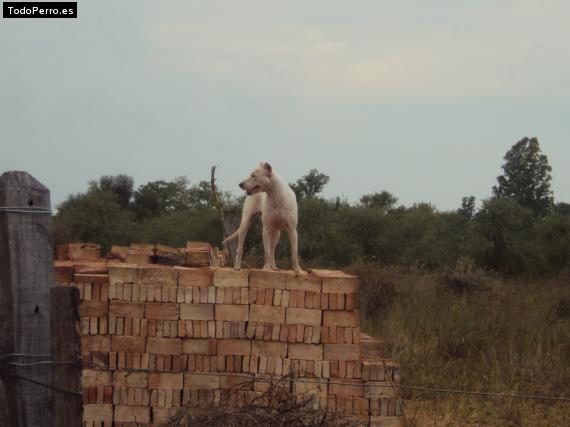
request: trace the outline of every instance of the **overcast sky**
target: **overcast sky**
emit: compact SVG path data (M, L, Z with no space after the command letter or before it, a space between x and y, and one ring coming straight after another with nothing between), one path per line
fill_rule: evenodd
M73 193L84 191L88 180L107 174L125 173L134 177L137 186L151 180L188 176L193 183L208 178L210 165L219 164L219 183L224 190L239 191L237 185L258 162L266 159L290 183L314 167L332 177L324 195L357 200L363 193L391 190L406 205L425 200L444 210L459 207L462 196L488 197L503 162L503 153L524 136L537 136L553 168L553 188L556 200L570 202L570 84L570 2L553 0L403 1L214 1L79 0L79 19L0 19L0 170L27 170L51 189L54 206Z

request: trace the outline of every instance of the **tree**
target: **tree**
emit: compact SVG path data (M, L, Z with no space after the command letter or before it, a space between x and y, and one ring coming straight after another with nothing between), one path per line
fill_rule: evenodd
M368 208L383 209L387 211L394 208L398 200L399 199L388 191L383 191L379 193L377 192L370 194L363 195L360 199L360 203L363 207Z
M120 174L116 175L104 175L100 177L99 181L89 181L89 192L100 191L108 191L115 195L118 203L124 208L128 207L133 196L133 190L134 182L132 177L124 174Z
M289 184L295 193L298 199L307 198L312 198L321 193L325 186L330 180L330 177L320 172L316 169L312 169L308 174L299 179L294 183Z
M458 209L458 213L463 217L470 220L474 217L475 213L475 200L476 200L474 196L470 196L466 197L462 197L462 205L460 209Z
M54 221L55 239L57 243L78 242L88 242L99 243L104 251L108 250L112 244L128 244L136 239L137 229L132 212L121 207L114 193L107 191L91 191L85 194L73 195L59 206Z
M556 204L554 209L556 213L560 214L561 215L570 216L570 203L560 202Z
M498 185L493 187L493 192L495 196L512 200L542 216L552 212L553 198L550 184L551 178L551 168L545 155L541 153L539 142L536 138L525 138L513 145L504 157L505 162L502 167L505 174L497 177Z
M134 202L133 206L138 218L146 218L155 217L162 214L182 210L190 207L196 198L192 191L189 180L183 176L177 178L171 182L161 180L153 181L139 187L134 195Z

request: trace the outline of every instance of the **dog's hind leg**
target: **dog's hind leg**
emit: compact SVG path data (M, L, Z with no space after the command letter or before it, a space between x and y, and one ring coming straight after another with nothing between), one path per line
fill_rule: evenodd
M242 221L238 230L238 242L236 250L236 254L234 266L234 270L240 270L242 261L244 241L251 226L256 218L256 214L253 215L246 218L242 218Z
M298 275L302 271L299 263L298 254L298 236L296 228L292 227L288 227L288 233L290 241L291 251L291 260L293 269Z

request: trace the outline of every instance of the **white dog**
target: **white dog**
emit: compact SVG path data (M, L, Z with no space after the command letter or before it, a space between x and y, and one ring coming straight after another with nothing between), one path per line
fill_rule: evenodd
M244 241L248 231L255 219L257 214L261 212L261 218L263 226L264 264L263 270L278 270L275 262L274 253L282 230L287 229L289 237L292 255L292 267L296 273L301 273L298 257L297 212L297 203L295 194L289 186L273 171L271 166L266 162L260 164L239 186L246 191L247 195L243 206L241 223L237 231L223 241L225 243L239 237L234 267L238 271L241 267Z

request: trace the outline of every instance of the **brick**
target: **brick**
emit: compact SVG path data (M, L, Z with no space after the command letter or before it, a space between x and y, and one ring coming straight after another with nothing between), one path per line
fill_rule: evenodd
M114 370L112 378L112 383L113 387L121 387L125 388L130 387L143 388L147 388L148 382L148 373L144 372L115 371Z
M248 321L249 317L249 305L217 304L215 306L215 321Z
M122 336L112 335L111 338L110 347L112 352L138 353L145 353L145 337L127 336Z
M144 317L147 319L179 320L179 305L175 303L168 303L146 302L144 306L145 308L145 313Z
M257 270L252 269L249 273L249 286L259 288L285 289L285 286L288 274L284 272L273 271Z
M139 406L115 405L114 410L114 419L115 423L119 422L132 423L150 423L150 407L146 406Z
M213 286L213 280L214 270L209 268L193 268L175 267L175 269L178 273L178 286L186 288L199 287L206 287Z
M370 416L369 423L368 425L371 427L406 427L406 422L402 417L388 416Z
M323 360L323 345L316 344L292 343L288 343L288 359L313 360Z
M262 322L282 324L285 323L285 307L277 307L261 305L250 305L249 320L256 322Z
M359 345L355 344L324 344L324 360L335 361L360 360L360 350Z
M148 373L148 388L152 390L179 390L183 389L183 373L153 373Z
M101 250L100 249L100 245L91 243L67 243L67 257L72 260L87 260L100 259Z
M143 318L144 312L144 303L138 302L129 302L112 300L109 305L109 313L118 317L139 318Z
M214 304L201 304L182 303L180 306L180 318L184 320L214 320Z
M217 341L217 355L238 355L249 356L251 353L251 341L246 339L223 339Z
M219 381L221 376L216 374L204 374L200 373L196 374L192 373L184 373L184 389L187 390L210 389L220 389Z
M107 261L84 261L82 262L77 262L73 263L74 273L79 274L107 274L108 272Z
M87 425L94 422L100 425L103 423L110 425L113 421L113 404L83 404L83 419L84 423L87 422Z
M253 340L252 345L251 354L255 356L275 358L286 358L288 349L287 347L287 343L275 341L265 341Z
M310 273L322 278L322 293L338 293L343 294L357 292L358 288L358 278L340 271L330 270L319 270L315 269L310 271Z
M321 293L321 278L316 276L305 273L298 275L292 273L288 273L286 281L286 290L298 290L316 292Z
M222 389L238 389L241 391L249 390L253 390L254 378L253 374L237 374L235 375L221 375L219 378L219 387Z
M94 335L96 336L83 336L81 339L82 353L93 352L110 352L110 336Z
M78 283L108 283L109 279L108 275L104 274L74 274L73 277L73 282Z
M291 308L286 308L286 319L285 323L290 324L298 324L314 326L320 326L321 324L322 311L313 309Z
M396 386L392 386L391 382L374 382L366 381L365 383L366 387L364 389L364 397L370 399L396 399L399 394L399 388Z
M182 342L182 353L187 354L195 354L216 355L216 340L212 338L205 339L197 338L192 338L188 339L184 339Z
M359 314L358 310L350 312L342 311L334 311L328 310L323 312L323 326L355 327L359 327Z
M247 270L234 271L234 270L227 268L219 268L214 270L214 276L213 280L214 286L219 287L248 287L248 283L249 271Z
M182 340L179 338L170 338L152 337L148 337L146 344L146 352L148 353L160 355L180 355L182 348ZM140 353L144 353L144 349L143 351Z
M56 279L55 277L56 283L68 283L73 282L73 278L74 270L73 263L66 261L56 261L54 266Z
M364 391L363 382L358 380L347 380L335 379L334 382L329 383L328 391L329 395L336 395L342 397L364 397Z
M169 267L160 267L157 266L153 267L145 267L141 268L142 280L142 284L146 285L177 286L178 280L178 272L176 269Z
M80 317L102 317L108 315L109 301L80 301L79 311Z
M95 386L110 386L113 384L112 375L112 371L107 371L91 369L83 369L82 372L81 383L83 388Z
M108 267L109 282L111 285L119 283L141 283L141 278L140 269L135 265L127 265L113 264Z

